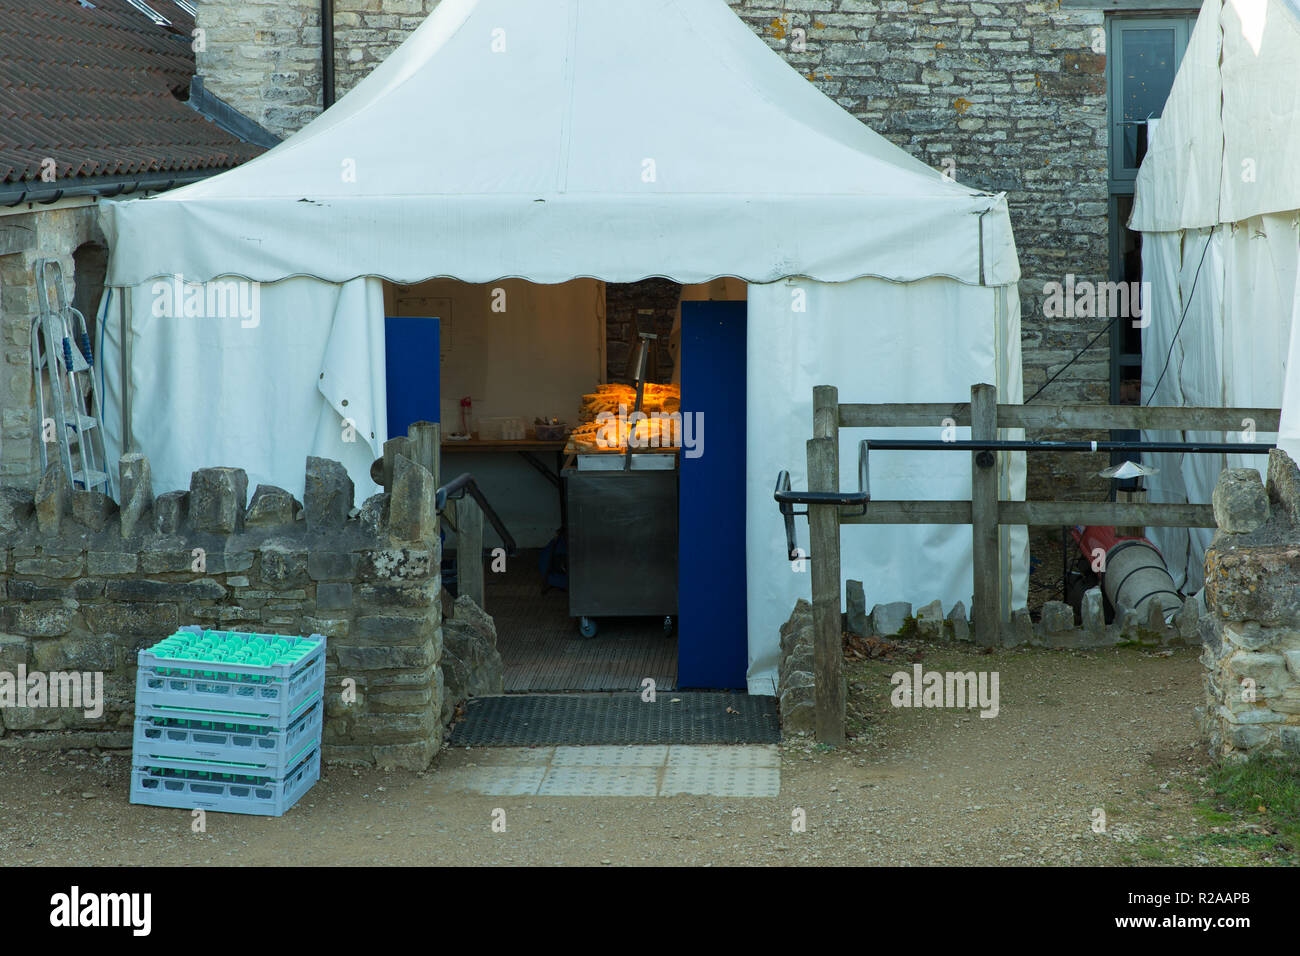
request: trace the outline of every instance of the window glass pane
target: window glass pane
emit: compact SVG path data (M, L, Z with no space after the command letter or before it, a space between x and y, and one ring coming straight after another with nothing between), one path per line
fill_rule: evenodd
M1119 128L1122 166L1126 169L1137 169L1145 152L1147 139L1145 125L1134 122L1160 116L1172 85L1176 69L1176 31L1171 27L1166 29L1126 29L1121 32L1121 60L1123 72L1121 87L1122 124Z

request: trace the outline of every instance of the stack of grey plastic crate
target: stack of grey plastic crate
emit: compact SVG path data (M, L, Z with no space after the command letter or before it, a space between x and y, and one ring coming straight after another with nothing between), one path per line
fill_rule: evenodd
M156 645L139 651L131 791L131 803L168 807L278 816L294 805L320 777L326 638L322 635L295 637L205 630L193 625L182 628Z

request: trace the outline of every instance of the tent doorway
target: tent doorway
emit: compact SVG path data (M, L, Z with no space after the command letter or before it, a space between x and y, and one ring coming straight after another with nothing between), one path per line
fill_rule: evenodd
M538 427L554 418L575 426L583 394L593 393L609 372L609 344L626 333L605 301L605 285L589 279L549 286L515 280L481 284L440 280L386 290L387 310L395 316L436 316L444 333L442 344L421 360L439 368L443 440L442 481L470 472L519 544L516 554L502 560L492 530L485 529L485 603L496 624L507 692L638 691L649 677L660 691L684 688L743 689L748 661L745 601L745 308L744 299L745 284L731 279L682 288L664 308L661 289L654 289L655 320L643 319L651 309L638 309L637 331L655 327L665 346L646 378L662 386L681 385L683 402L673 474L655 480L672 484L672 495L645 511L673 541L670 577L677 591L667 628L663 616L602 615L595 635L584 635L570 601L569 573L583 573L568 563L577 464L573 448L561 440L555 449L537 447ZM426 389L431 375L412 375L409 353L389 364L389 400L407 388ZM613 592L645 585L637 580L606 580L599 587ZM454 531L447 531L444 547L448 557L458 550ZM636 283L618 288L620 305L635 292ZM623 547L621 535L606 547Z

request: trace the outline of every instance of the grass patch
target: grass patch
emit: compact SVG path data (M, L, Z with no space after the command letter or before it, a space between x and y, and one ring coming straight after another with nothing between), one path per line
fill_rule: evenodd
M1197 837L1192 844L1200 846L1244 851L1256 862L1283 865L1300 865L1300 761L1265 756L1240 763L1221 763L1211 769L1202 794L1195 807L1197 817L1213 831Z
M1152 862L1162 862L1167 860L1168 856L1163 848L1153 843L1147 842L1143 842L1137 846L1138 855L1141 859Z

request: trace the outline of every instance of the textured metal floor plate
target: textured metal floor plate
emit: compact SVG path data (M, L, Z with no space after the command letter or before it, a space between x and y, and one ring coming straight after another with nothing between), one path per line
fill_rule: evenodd
M501 747L556 745L705 744L779 743L781 738L775 697L734 693L677 691L660 693L655 703L645 702L637 693L564 695L560 694L494 696L468 700L464 718L454 727L450 742L452 746Z
M582 797L669 797L679 795L739 797L774 797L780 794L780 754L775 744L685 745L668 745L507 747L449 750L438 773L438 783L453 791L495 796Z

